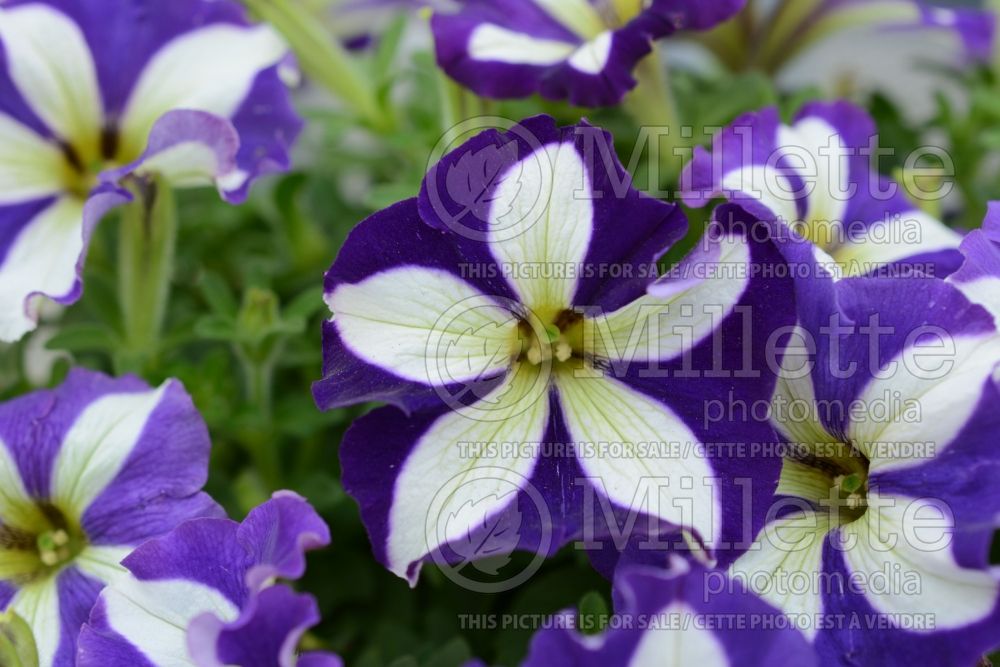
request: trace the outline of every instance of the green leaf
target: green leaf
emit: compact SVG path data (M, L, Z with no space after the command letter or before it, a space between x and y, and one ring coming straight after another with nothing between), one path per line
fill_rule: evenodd
M116 334L103 324L88 323L64 325L60 331L49 340L46 347L51 350L63 350L71 352L79 352L112 350L119 346L120 342Z
M199 285L203 296L213 311L218 314L234 318L238 312L239 306L233 294L225 280L216 273L208 271L203 274Z

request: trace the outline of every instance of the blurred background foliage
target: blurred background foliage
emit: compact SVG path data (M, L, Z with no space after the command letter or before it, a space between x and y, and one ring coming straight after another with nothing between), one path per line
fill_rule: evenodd
M388 23L377 43L352 55L362 77L372 83L388 120L382 128L367 126L306 81L297 93L299 110L308 122L292 172L260 183L245 206L228 207L210 190L178 192L180 230L166 331L156 356L138 363L124 351L116 284L117 220L112 217L100 224L87 261L83 302L67 310L47 311L42 329L17 345L0 347L0 399L59 383L73 364L113 373L138 372L152 384L174 376L185 384L211 429L214 446L208 490L237 519L278 489L292 489L306 496L331 525L334 546L312 557L302 587L317 595L325 621L306 637L306 646L333 649L357 667L455 667L475 656L492 665L517 665L526 652L532 628L474 627L470 615L542 615L573 607L600 620L611 606L610 584L594 571L583 554L569 547L546 563L527 584L500 595L467 592L429 565L415 591L375 562L356 505L340 487L337 449L347 425L371 405L322 413L315 408L309 386L322 375L321 320L328 315L322 299L322 277L352 228L370 213L417 193L431 150L454 123L479 113L517 119L545 112L570 125L585 117L613 132L626 164L636 142L638 127L622 109L584 110L536 99L505 103L475 99L442 79L429 46L412 36L423 31L425 16L401 16ZM859 98L877 120L883 144L897 149L884 171L901 170L905 154L930 140L947 147L955 162L955 192L937 212L959 230L979 226L988 200L1000 198L1000 84L995 71L983 67L949 73L965 92L961 104L940 95L933 118L914 124L896 102L876 93ZM745 112L777 103L788 118L805 102L821 96L816 89L781 95L767 75L751 71L707 77L677 72L670 78L685 124L722 127ZM690 211L693 241L703 225L708 211ZM635 182L649 183L640 159ZM694 143L708 144L709 136L695 136Z

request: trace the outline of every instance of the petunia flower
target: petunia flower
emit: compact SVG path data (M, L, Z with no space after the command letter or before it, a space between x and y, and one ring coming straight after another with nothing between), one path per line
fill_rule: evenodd
M109 585L101 594L80 637L78 667L215 667L226 665L273 667L340 667L343 663L334 655L322 653L296 654L296 647L304 632L319 622L318 608L313 596L297 593L280 581L296 580L306 572L306 551L326 547L331 540L328 527L309 504L297 494L285 491L251 511L242 524L223 518L196 519L185 523L166 535L141 545L122 562L129 572Z
M745 0L585 0L465 0L457 14L437 13L432 20L438 63L451 77L483 96L499 98L526 97L537 92L550 99L566 99L577 105L594 107L617 104L636 83L631 73L639 61L650 52L652 42L683 28L705 29L733 15L745 4Z
M82 295L81 269L92 230L107 211L133 198L126 186L130 181L157 175L177 187L214 183L229 202L241 202L256 176L288 167L288 149L301 127L278 73L288 50L270 27L248 25L242 7L228 0L172 0L166 3L137 0L13 0L0 6L0 44L3 54L0 78L0 224L0 340L15 341L35 327L40 296L68 305Z
M33 631L41 667L68 667L74 664L77 636L103 586L124 571L118 563L138 545L164 534L187 519L220 514L220 509L201 489L206 480L210 445L207 429L182 386L173 380L154 390L135 378L112 379L86 370L74 370L58 389L36 392L0 405L0 609L12 611L25 620Z
M631 667L722 667L728 665L767 665L775 667L812 667L818 664L815 653L800 633L782 617L780 612L748 591L741 583L727 581L724 575L678 560L673 561L669 570L649 568L625 568L616 574L614 589L615 615L609 619L610 629L597 636L582 636L573 630L576 618L573 612L563 612L553 628L540 631L534 638L524 667L546 667L551 664L569 667L600 667L606 665L627 665Z
M924 0L818 0L810 3L797 0L772 0L749 3L739 15L709 33L692 34L690 40L674 39L668 46L668 52L677 66L699 69L725 68L734 71L760 70L771 74L781 89L792 91L816 86L829 95L852 96L877 91L890 95L904 115L919 122L935 112L935 97L943 91L953 98L961 93L951 73L972 63L991 62L996 36L996 16L984 9Z
M789 125L782 123L777 109L770 108L742 116L715 136L711 152L698 147L681 179L684 201L691 206L701 207L721 196L766 220L778 220L800 237L812 242L837 264L829 269L849 275L865 275L908 267L943 278L961 265L960 235L912 204L901 186L878 172L871 163L878 147L875 125L865 111L846 102L807 104Z
M922 277L841 280L825 330L804 326L789 347L784 372L771 406L775 425L788 445L776 502L756 545L732 565L729 572L793 618L817 649L823 665L887 665L932 664L944 667L971 665L996 645L1000 636L1000 583L989 565L989 551L1000 507L993 485L1000 468L995 435L1000 424L1000 341L992 317L946 282Z
M422 561L471 560L484 554L468 546L488 542L490 554L519 548L545 554L595 528L586 515L605 506L686 529L709 551L740 541L741 523L758 521L729 506L747 491L736 487L738 476L752 477L758 500L770 497L775 459L730 455L710 443L765 443L771 436L768 424L705 418L708 400L767 400L774 377L764 360L764 345L772 331L794 323L791 282L766 270L782 261L772 242L749 239L721 223L675 271L659 280L655 261L685 233L686 222L679 208L638 193L615 155L610 136L587 124L559 129L550 117L526 119L507 132L485 131L450 153L428 173L419 196L373 215L354 230L326 278L326 300L334 316L324 326L325 376L313 389L322 410L369 401L392 403L356 421L345 436L341 452L345 488L358 500L378 559L393 572L415 584Z
M961 248L965 261L960 270L947 279L958 288L973 302L984 306L993 314L1000 327L1000 202L991 202L982 229L972 232L963 240Z

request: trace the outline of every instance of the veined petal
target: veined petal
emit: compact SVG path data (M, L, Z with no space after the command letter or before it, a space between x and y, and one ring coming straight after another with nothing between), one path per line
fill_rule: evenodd
M108 627L137 649L154 665L191 665L187 642L187 628L196 617L207 613L226 621L234 621L239 615L239 608L215 588L194 581L180 580L143 581L127 575L105 590L98 605ZM125 667L121 663L112 667Z
M611 313L599 315L589 324L594 330L594 355L600 359L645 361L653 359L664 361L675 358L697 345L718 328L733 311L749 286L751 271L749 244L742 236L726 235L716 242L706 236L688 258L675 269L676 276L670 276L650 286L646 295Z
M178 109L205 111L225 118L232 117L248 94L258 73L276 64L287 53L287 46L269 26L242 27L217 23L179 36L165 45L151 59L137 81L125 106L120 125L124 142L137 154L146 143L147 138L157 120L169 110Z
M510 366L518 324L516 314L502 307L498 301L484 295L467 282L450 272L416 266L402 266L378 273L356 284L342 284L327 296L327 302L334 314L333 322L345 345L361 359L400 377L433 386L467 382L494 376Z
M121 471L135 448L152 415L162 400L170 383L155 391L104 396L92 403L77 419L66 435L55 461L53 473L52 497L57 504L82 516L91 504Z
M685 422L668 407L612 378L573 377L573 370L563 370L557 376L556 383L566 425L572 440L583 451L586 446L604 443L618 443L638 449L646 443L667 442L691 451L687 457L675 459L605 456L601 447L594 447L597 456L578 458L583 471L597 485L597 490L621 507L657 517L677 526L693 529L712 548L723 529L717 476L702 450L703 445Z
M537 459L524 456L508 459L501 453L497 458L463 457L463 446L479 443L541 443L549 421L548 392L539 393L539 368L522 365L514 368L506 379L480 402L468 408L445 412L418 436L393 485L393 496L388 518L387 564L393 572L415 584L421 560L452 540L461 539L514 503L518 490L531 475ZM477 475L477 467L490 469L491 475Z
M741 580L752 590L787 614L809 619L817 619L823 610L821 590L812 584L803 593L796 586L794 595L788 584L788 577L797 573L804 573L811 578L823 571L823 553L827 535L831 529L829 516L823 513L803 512L767 524L752 547L731 566L729 573L731 577ZM810 623L803 631L810 640L814 639L819 629L816 623Z
M910 347L886 367L888 377L874 379L859 398L866 411L852 422L849 429L850 438L871 461L871 473L884 473L925 463L927 459L917 458L916 452L911 458L888 454L885 445L891 443L927 443L932 446L935 456L942 456L959 435L979 406L981 396L987 383L992 383L995 370L1000 364L1000 339L994 334L977 337L953 337L954 354L935 358L925 349ZM887 396L892 397L891 406L885 406Z
M899 214L880 224L876 223L856 238L846 238L844 243L832 251L833 258L845 268L849 275L865 275L873 272L880 267L906 259L943 251L956 251L962 241L962 236L928 214L915 210Z
M46 295L61 301L74 300L75 292L79 291L78 266L84 250L84 203L72 198L60 198L40 209L36 206L27 209L20 207L15 211L8 209L0 213L19 217L26 215L31 216L14 238L0 264L0 340L15 341L36 326L39 295ZM16 225L18 221L12 220L9 224Z
M39 659L39 667L56 667L55 659L59 651L63 627L57 582L57 578L49 578L45 580L20 588L9 606L32 628Z
M997 606L1000 583L990 571L966 569L958 566L949 546L955 527L938 520L942 515L941 507L934 501L901 497L882 497L877 508L873 507L859 520L841 527L839 538L854 546L843 550L843 556L850 571L861 575L857 580L873 583L862 592L872 607L891 618L903 619L918 615L931 616L935 620L932 627L912 630L919 633L929 633L968 626L989 616ZM874 578L887 571L919 576L919 590L900 594L898 590L880 589ZM914 517L927 515L925 508L936 518L933 527L922 521L917 527Z
M88 545L77 557L74 563L75 567L85 574L103 583L108 583L118 576L127 572L121 562L133 551L132 547L115 547Z
M55 195L64 189L65 183L62 177L66 166L65 159L58 147L37 134L33 130L4 114L0 114L0 145L4 146L0 157L0 206L31 201Z
M574 267L582 265L589 248L594 226L594 197L583 157L572 142L545 145L509 168L496 189L490 215L490 229L501 230L490 234L490 247L499 264L516 269L512 284L524 303L543 316L556 313L570 305L577 288ZM534 267L539 270L563 267L569 277L548 271L538 278L524 277Z
M793 166L800 168L799 173L802 177L807 199L805 219L808 229L821 225L836 225L844 222L848 202L850 181L849 176L850 162L848 158L848 148L836 129L821 118L807 115L794 125L779 127L777 140L779 149ZM822 232L817 231L812 233L807 232L803 235L811 239Z
M239 176L236 159L240 146L240 138L230 120L206 112L187 110L171 110L159 117L150 131L145 150L141 156L131 164L102 174L102 179L108 182L116 182L133 173L141 175L163 175L173 186L182 187L205 185L215 182L222 192L240 189L247 175Z
M91 51L80 28L66 15L44 4L38 3L0 9L0 39L6 52L10 74L18 89L36 114L62 139L72 144L83 160L98 155L98 142L103 124L103 105Z
M797 328L790 340L801 342L802 346L790 343L782 358L781 373L778 377L772 403L773 407L771 420L777 431L793 443L809 447L824 443L840 443L839 439L829 433L820 418L820 405L817 399L812 377L806 361L810 352L806 344L807 334L802 328ZM803 419L801 414L791 415L791 406L803 406L809 411Z

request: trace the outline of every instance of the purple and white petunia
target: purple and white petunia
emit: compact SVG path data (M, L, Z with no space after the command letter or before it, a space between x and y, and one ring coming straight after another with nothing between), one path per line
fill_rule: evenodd
M610 135L586 124L559 129L551 117L539 116L503 132L487 130L449 154L428 173L419 196L376 214L356 227L326 278L326 300L334 316L324 326L325 377L313 387L317 404L324 409L370 401L391 403L354 422L340 450L345 488L358 500L379 561L414 584L423 561L448 562L470 558L466 546L487 534L497 553L517 548L548 554L581 535L599 541L608 512L644 517L689 531L703 547L724 561L723 551L764 516L743 516L738 506L746 491L737 478L753 478L752 492L760 508L774 490L776 458L728 455L711 443L763 443L773 436L769 424L705 418L709 400L769 401L775 377L765 361L764 344L775 330L795 324L791 282L766 269L783 261L775 246L716 223L697 249L670 274L660 278L655 261L686 232L687 223L679 208L639 193L616 157Z
M994 316L1000 328L1000 202L991 202L982 229L970 233L962 242L961 249L966 261L960 270L947 279L961 290L970 300L987 308Z
M575 617L573 612L563 612L556 628L542 630L534 638L525 667L602 667L606 665L637 667L713 667L767 665L773 667L813 667L818 664L815 653L800 633L782 617L781 612L746 590L739 581L728 581L724 573L712 572L678 559L672 562L669 570L649 568L625 568L616 573L614 590L615 610L613 628L598 636L582 636L573 631Z
M313 596L297 593L278 580L296 580L305 573L305 552L329 545L329 528L306 501L292 492L277 492L272 499L251 511L242 524L227 519L210 518L188 521L166 535L141 545L122 562L129 572L111 583L101 594L80 637L78 667L217 667L236 664L245 667L342 667L337 656L325 653L295 653L301 636L321 619Z
M721 196L765 220L777 220L830 256L834 273L858 276L906 268L942 278L956 270L963 260L958 248L962 236L911 204L901 186L874 170L871 159L878 147L875 125L864 110L846 102L806 104L790 126L783 123L776 108L746 114L715 136L711 153L699 147L681 178L683 196L688 205L700 207Z
M1000 471L995 439L1000 423L1000 340L992 316L944 281L927 278L858 278L839 281L824 327L804 326L790 343L772 406L774 425L788 444L776 503L757 544L731 566L729 573L798 621L826 665L931 665L965 667L996 647L1000 633L1000 582L989 564L990 545L1000 512L1000 497L993 484Z
M536 0L465 0L458 13L437 13L432 20L438 63L451 77L483 96L499 98L516 98L538 93L550 99L567 99L574 104L591 107L615 105L636 85L632 72L637 63L651 51L651 43L680 29L706 29L732 16L745 4L745 0Z
M136 378L113 379L85 370L74 370L58 389L33 393L0 405L0 609L11 610L24 619L33 631L41 667L71 667L74 663L78 634L103 586L124 571L118 563L140 543L165 534L187 519L221 514L221 510L201 489L206 480L210 445L207 429L182 386L173 380L153 390Z
M174 0L168 3L145 0L11 0L0 5L0 142L5 147L0 158L0 340L15 341L35 327L40 296L66 304L76 301L83 291L80 273L91 233L105 212L132 199L126 182L156 174L177 187L215 183L225 200L241 202L255 177L288 167L288 149L301 127L278 72L287 57L287 47L270 27L249 25L241 6L228 0Z

